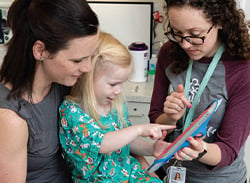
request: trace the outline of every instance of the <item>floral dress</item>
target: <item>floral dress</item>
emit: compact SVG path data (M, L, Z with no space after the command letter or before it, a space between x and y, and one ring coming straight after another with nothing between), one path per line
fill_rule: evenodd
M65 100L62 104L59 110L60 112L60 120L59 124L60 128L59 132L59 136L63 151L64 158L71 169L73 183L84 183L82 182L90 183L94 182L113 183L135 183L140 182L155 183L162 182L159 178L151 177L149 175L136 159L130 155L129 144L116 151L108 154L103 154L99 153L101 143L104 137L107 132L119 130L120 128L116 111L113 111L104 117L102 115L100 120L107 128L103 129L99 127L98 123L94 120L80 108L79 104L73 103L71 101ZM128 125L132 125L128 120L127 108L124 107L124 117Z

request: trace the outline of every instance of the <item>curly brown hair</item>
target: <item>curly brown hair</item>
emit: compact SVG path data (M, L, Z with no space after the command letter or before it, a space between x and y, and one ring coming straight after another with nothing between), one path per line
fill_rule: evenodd
M248 32L247 24L245 21L245 15L242 9L237 9L237 5L235 0L174 0L166 0L167 5L167 9L174 6L189 6L198 10L202 10L208 20L213 24L222 26L222 28L219 32L219 39L225 44L225 48L229 55L246 59L250 59L250 36ZM186 69L188 64L188 56L182 48L181 50L179 44L174 43L171 53L174 59L178 61L173 65L173 70L176 74Z

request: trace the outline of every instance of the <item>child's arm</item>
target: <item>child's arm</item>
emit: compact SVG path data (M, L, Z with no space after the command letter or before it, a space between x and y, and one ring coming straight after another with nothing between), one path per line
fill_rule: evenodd
M136 125L124 128L120 130L106 133L102 141L99 153L107 153L115 151L130 143L135 140L138 136L145 137L149 137L153 139L154 140L160 139L162 136L162 130L167 130L175 128L175 126L164 125L154 124L146 124L142 125ZM147 148L144 150L148 149L147 151L152 148L152 146L146 142L145 144L147 144ZM152 155L151 151L146 153Z

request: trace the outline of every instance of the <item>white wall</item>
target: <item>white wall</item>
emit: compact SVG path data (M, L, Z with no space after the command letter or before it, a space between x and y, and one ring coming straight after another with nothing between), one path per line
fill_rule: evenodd
M154 50L158 51L159 50L162 43L164 39L164 34L165 28L164 28L167 21L165 17L165 13L163 9L163 8L165 4L165 0L98 0L101 1L108 1L113 2L111 1L124 2L153 2L154 4L155 9L153 10L157 11L156 10L160 12L160 15L164 16L164 20L163 23L158 23L155 28L156 32L156 37L154 38L152 48L153 48L153 52L155 52ZM95 1L93 0L86 0L89 1Z
M4 55L5 57L6 48L2 45L0 45L0 66L1 66Z
M0 7L9 7L9 5L15 0L1 0L0 3Z
M133 42L145 42L149 49L150 57L152 53L152 37L153 39L152 30L152 3L143 2L137 3L128 2L124 3L118 3L106 2L104 3L100 2L96 3L96 1L89 2L90 7L94 10L97 15L100 22L100 29L104 31L108 32L114 35L118 39L127 47Z
M237 3L239 7L240 8L244 10L246 16L246 20L250 20L250 1L248 0L236 0Z

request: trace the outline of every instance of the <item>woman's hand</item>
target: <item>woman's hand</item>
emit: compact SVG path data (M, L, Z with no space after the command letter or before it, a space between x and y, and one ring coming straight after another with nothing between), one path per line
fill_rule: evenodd
M189 147L185 147L180 150L174 155L176 159L184 161L185 160L192 160L197 158L200 153L204 151L204 145L202 144L206 143L203 141L204 137L202 138L194 137L196 138L190 137L187 140L189 141L190 145Z
M184 89L182 84L179 84L177 88L177 92L173 92L168 96L166 97L166 101L164 102L164 106L163 110L166 115L174 121L176 121L180 119L183 115L187 107L191 108L192 106L190 102L185 96Z

